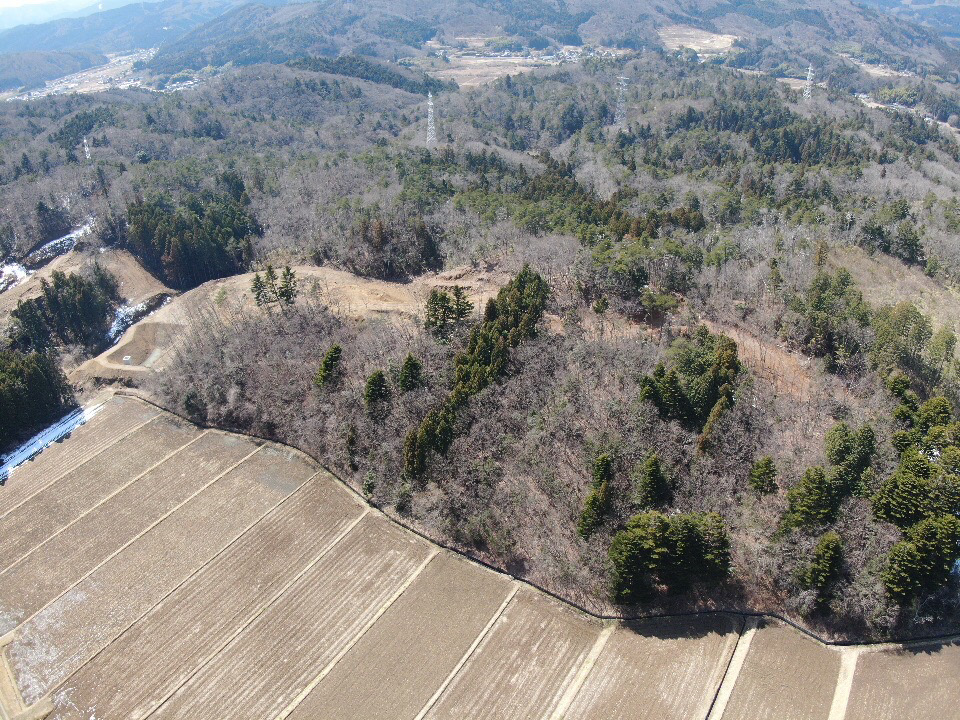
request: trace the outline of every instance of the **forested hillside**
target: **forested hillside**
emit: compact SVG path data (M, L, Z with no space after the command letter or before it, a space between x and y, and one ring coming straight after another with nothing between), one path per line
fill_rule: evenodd
M18 88L22 86L29 87L41 85L44 81L60 77L106 62L107 58L96 53L81 51L71 52L33 52L0 54L0 91Z
M369 54L234 55L238 61L195 87L164 94L135 89L0 104L0 239L13 259L90 217L94 230L81 251L128 250L156 279L178 291L250 271L248 303L235 306L223 293L194 308L174 345L175 361L144 387L162 402L198 421L288 442L319 458L380 506L435 537L599 611L628 613L715 608L772 610L836 636L877 637L956 630L960 619L954 564L960 556L960 372L956 344L960 271L960 145L947 123L958 96L944 77L890 80L887 91L922 93L922 109L874 107L838 81L811 88L811 98L778 79L686 53L624 47L621 54L544 67L466 90ZM8 328L8 366L39 373L56 351L95 345L120 292L107 275L54 275L39 297L16 308ZM280 267L324 265L380 281L378 293L444 269L450 279L423 298L417 319L367 314L361 322L322 302L323 288ZM476 3L477 13L513 13L506 34L602 31L603 13L571 4ZM486 269L505 280L481 302L458 285L456 268ZM394 42L412 47L430 35L423 26L388 27ZM793 22L740 2L733 8L759 22ZM436 142L427 143L427 92L434 92ZM708 21L720 31L730 7L719 5ZM204 59L221 41L207 27ZM51 375L51 405L63 399Z

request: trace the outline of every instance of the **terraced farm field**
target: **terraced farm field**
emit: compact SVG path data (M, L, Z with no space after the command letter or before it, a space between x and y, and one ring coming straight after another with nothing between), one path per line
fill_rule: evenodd
M302 454L262 441L196 428L133 397L116 395L84 426L12 473L0 492L0 630L0 719L17 717L98 720L155 718L301 720L541 719L545 720L710 719L850 720L948 717L959 702L960 646L951 642L901 647L833 649L773 621L724 614L630 622L600 620L433 544L388 520Z

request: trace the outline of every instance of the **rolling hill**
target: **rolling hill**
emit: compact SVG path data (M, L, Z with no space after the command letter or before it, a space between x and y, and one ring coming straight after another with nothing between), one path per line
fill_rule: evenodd
M0 33L0 51L91 49L106 52L161 46L154 68L169 73L210 64L275 62L308 55L368 54L390 59L417 53L425 41L435 37L450 40L459 37L505 38L517 46L598 44L631 48L662 45L658 30L678 25L710 33L737 36L734 52L738 66L796 76L810 63L831 71L840 65L840 55L955 80L960 52L936 32L942 27L923 27L910 21L925 19L918 11L893 8L899 15L849 1L800 3L793 0L678 0L656 1L540 0L522 3L517 0L427 0L423 2L372 0L362 6L340 0L295 4L280 1L248 4L233 0L167 0L158 3L134 4L81 18L61 19L38 26L23 26ZM930 11L947 18L951 8L938 6Z

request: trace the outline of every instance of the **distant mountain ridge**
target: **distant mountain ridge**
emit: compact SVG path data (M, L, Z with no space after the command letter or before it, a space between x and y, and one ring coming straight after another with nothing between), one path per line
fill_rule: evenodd
M960 51L930 27L923 27L887 13L902 10L890 0L880 9L842 0L558 0L367 0L363 3L332 0L296 4L278 0L250 4L240 0L165 0L156 3L134 4L88 16L0 32L0 53L35 50L52 51L75 49L110 52L160 46L152 65L157 72L169 73L212 65L282 62L306 56L368 55L390 60L417 52L425 40L435 36L450 40L459 36L516 38L521 44L605 44L631 48L660 45L659 28L684 25L710 33L734 35L740 38L735 51L741 66L777 72L793 72L811 62L826 70L842 53L915 71L956 79L960 61Z
M4 54L0 55L0 92L23 87L31 88L40 85L45 81L71 74L107 62L107 58L99 53L83 51L67 51L63 52L29 52Z

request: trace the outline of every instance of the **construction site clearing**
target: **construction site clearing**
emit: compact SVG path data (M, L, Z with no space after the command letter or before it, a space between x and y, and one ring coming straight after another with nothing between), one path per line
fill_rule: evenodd
M723 613L625 622L593 617L505 574L496 572L432 543L390 520L301 452L260 440L197 427L134 396L113 393L71 435L12 471L0 494L0 718L107 719L138 718L360 720L501 718L506 719L808 720L930 720L948 717L960 701L958 684L944 680L960 674L960 645L952 640L904 645L832 647L771 619Z

